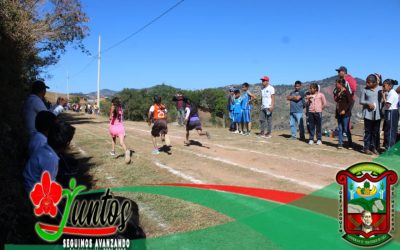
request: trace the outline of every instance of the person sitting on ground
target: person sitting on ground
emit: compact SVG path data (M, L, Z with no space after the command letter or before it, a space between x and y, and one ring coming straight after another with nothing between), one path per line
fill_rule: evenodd
M209 132L205 131L202 130L202 128L198 112L198 107L188 99L186 97L185 100L186 107L185 111L186 135L186 140L184 144L186 145L190 145L189 136L190 131L194 129L196 129L197 132L199 136L207 136L209 140L211 137Z
M30 136L32 136L36 131L35 124L35 120L37 115L40 111L44 111L48 110L44 102L44 98L46 94L46 89L50 88L41 80L37 80L32 83L31 93L27 98L24 103L23 110L23 114L24 118L25 126L28 131Z
M66 100L62 97L58 97L57 100L56 104L52 112L57 116L63 112L64 112L64 105L66 104Z
M75 131L74 127L66 123L56 123L49 129L47 142L41 147L34 151L26 164L23 174L25 181L25 189L28 193L32 191L36 183L40 182L42 175L44 171L48 171L50 175L51 180L55 180L57 176L58 172L59 160L58 154L66 150L70 143L74 135Z
M114 97L111 102L112 103L110 113L109 119L110 121L109 128L109 132L112 138L112 150L110 153L113 157L115 154L116 137L118 137L125 154L125 163L128 164L131 162L131 155L130 157L131 152L127 147L124 141L125 135L125 131L123 123L123 111L121 103L119 98L118 97Z
M28 148L29 156L31 156L37 149L41 147L47 143L47 139L48 133L50 129L56 122L56 117L52 112L48 111L40 111L37 115L35 121L35 127L37 131L32 135L30 139Z
M352 141L351 130L349 129L349 125L351 113L351 108L353 104L353 99L351 94L347 90L345 86L345 79L337 79L336 83L336 87L334 91L336 94L335 102L337 103L336 108L336 117L338 124L338 130L339 136L338 134L339 140L338 149L341 149L343 146L343 133L346 133L348 140L348 149L352 149Z
M167 136L168 131L167 122L167 111L166 107L163 103L162 105L162 100L160 96L156 95L153 98L153 105L150 107L148 115L148 125L151 126L151 122L153 119L154 123L154 124L151 131L153 146L154 146L152 153L152 154L156 155L160 153L159 149L157 145L157 137L161 137L161 139L165 144L166 146L170 146L170 140L168 134Z

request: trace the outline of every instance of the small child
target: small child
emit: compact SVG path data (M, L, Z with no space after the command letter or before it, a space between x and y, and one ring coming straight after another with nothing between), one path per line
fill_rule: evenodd
M227 109L229 113L230 126L229 129L230 132L234 132L235 130L235 125L234 120L233 109L234 105L233 104L232 99L234 99L234 90L235 90L232 86L229 90L229 94L228 98Z
M348 139L348 149L352 149L352 139L351 132L349 128L349 124L351 115L351 109L353 102L352 95L348 91L345 86L345 79L336 79L336 87L334 91L335 98L333 99L337 102L335 116L337 120L338 124L338 132L339 140L338 149L342 149L343 145L343 134L345 132Z
M246 82L242 84L242 96L241 94L242 102L242 111L243 109L241 124L242 133L247 136L249 136L251 131L251 114L252 104L251 106L252 101L257 97L249 91L249 84ZM247 132L244 132L244 127L246 128Z
M381 113L381 103L382 93L381 86L378 86L378 78L375 74L370 74L366 80L366 88L362 92L360 100L360 104L363 105L364 129L364 148L363 150L365 154L371 155L375 154L378 155L378 148L380 125L382 116Z
M112 106L111 107L109 120L110 120L109 128L109 132L112 138L112 150L110 153L113 157L115 154L116 137L119 137L120 144L123 148L125 153L125 164L129 164L131 160L130 152L127 148L124 141L125 135L125 130L123 124L123 112L121 103L119 98L118 97L114 97L111 102L112 102Z
M321 145L322 143L322 128L322 112L326 105L326 101L325 97L323 93L319 92L319 86L316 84L311 84L310 87L310 95L306 96L306 100L309 106L309 117L308 117L310 129L310 136L309 143L310 145L314 144L314 135L316 131L317 137L317 145Z
M186 107L185 111L186 135L186 140L184 143L186 146L190 145L189 136L190 129L191 130L196 129L196 132L197 130L199 136L207 136L209 140L210 138L210 133L206 131L203 131L199 117L198 110L197 106L188 99L185 99Z
M384 147L389 150L396 142L398 126L399 115L398 110L399 96L393 88L394 85L397 85L397 80L387 79L383 82L382 102L384 105L384 131L385 143Z
M63 112L64 112L64 105L66 104L66 100L62 97L58 97L57 100L56 104L53 110L52 111L54 114L55 115L57 116Z
M234 121L235 125L235 134L242 134L242 131L240 131L240 124L242 120L243 111L242 106L242 101L243 101L241 97L240 91L239 89L235 89L234 92L234 98L232 98L233 112Z
M167 111L166 107L163 103L162 105L162 100L160 96L156 95L153 98L153 104L150 108L148 115L148 125L151 126L151 122L153 119L154 123L151 132L153 145L154 147L152 154L157 155L160 153L159 148L158 148L156 139L157 137L161 137L162 142L164 142L166 146L170 146L170 140L168 134L167 136L168 131L167 124Z

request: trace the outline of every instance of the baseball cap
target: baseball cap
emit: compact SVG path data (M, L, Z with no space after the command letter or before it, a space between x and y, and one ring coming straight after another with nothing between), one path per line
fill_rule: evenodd
M347 72L347 68L345 66L341 66L337 69L336 70L337 72L344 71L346 74Z
M260 78L260 80L264 81L268 81L271 79L267 76L262 76L264 77Z
M46 89L50 89L49 88L44 82L40 80L37 80L33 82L32 87L32 91L35 92L39 92Z

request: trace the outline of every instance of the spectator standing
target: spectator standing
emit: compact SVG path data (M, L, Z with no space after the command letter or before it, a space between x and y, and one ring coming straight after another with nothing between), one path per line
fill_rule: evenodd
M261 104L260 119L259 117L260 123L260 137L265 138L271 138L272 136L272 116L274 108L275 102L275 91L274 87L270 85L269 80L270 82L270 78L267 76L265 76L260 79L262 81L261 98Z

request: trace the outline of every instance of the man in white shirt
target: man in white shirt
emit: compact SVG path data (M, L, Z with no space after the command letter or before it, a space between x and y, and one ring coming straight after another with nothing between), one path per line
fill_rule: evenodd
M262 82L263 87L261 90L261 100L260 123L260 137L269 138L273 137L272 136L271 131L272 133L272 115L275 103L275 91L274 87L269 84L269 76L265 76L260 79Z
M387 149L391 148L396 142L397 136L398 125L399 117L398 107L399 99L399 95L392 87L397 84L397 81L390 79L386 79L383 84L383 100L385 112L384 119L385 120L384 127L384 136L385 138L384 143L385 143L384 147Z
M46 89L50 88L42 81L38 80L32 84L32 89L31 93L25 101L23 109L23 113L25 125L31 137L36 131L35 124L35 120L38 113L41 111L47 110L47 109L43 101L46 93Z

